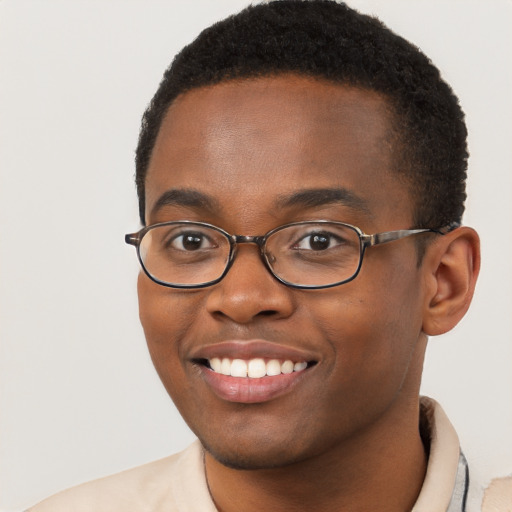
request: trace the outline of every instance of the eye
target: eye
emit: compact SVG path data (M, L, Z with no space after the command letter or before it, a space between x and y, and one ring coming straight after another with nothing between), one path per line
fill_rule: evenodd
M343 244L345 240L339 236L332 233L326 232L310 233L304 236L293 245L293 249L319 251L323 251Z
M183 251L194 251L207 249L216 247L210 238L203 233L199 232L183 232L173 237L167 244L171 248Z

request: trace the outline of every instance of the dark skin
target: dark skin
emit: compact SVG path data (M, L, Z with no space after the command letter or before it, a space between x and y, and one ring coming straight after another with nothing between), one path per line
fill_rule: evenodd
M430 243L420 267L413 238L368 249L360 275L354 281L335 288L314 291L292 289L276 281L263 266L255 245L242 245L232 269L219 284L200 290L179 290L158 286L141 273L138 284L140 315L154 365L172 399L205 448L206 474L214 503L222 512L295 510L406 511L414 505L424 479L426 459L418 428L418 397L427 335L444 333L457 323L469 305L478 269L478 237L470 228L461 228ZM235 234L259 235L288 222L323 219L348 222L369 233L411 228L414 208L407 185L393 174L394 151L398 151L390 126L390 113L385 99L377 93L290 75L226 83L190 91L174 101L161 128L146 177L147 224L184 219L209 222ZM258 339L281 350L296 350L314 362L285 394L261 403L247 404L221 399L206 382L196 354L233 339L239 346ZM324 189L344 192L336 199L322 199Z

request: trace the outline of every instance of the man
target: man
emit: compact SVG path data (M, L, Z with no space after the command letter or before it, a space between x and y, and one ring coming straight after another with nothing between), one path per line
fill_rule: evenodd
M481 498L451 425L437 403L418 396L427 337L453 329L469 308L479 268L479 241L474 230L460 225L465 197L466 131L458 100L425 55L374 20L331 1L283 1L255 6L206 30L173 61L144 117L137 152L137 185L143 230L125 238L136 247L143 268L138 283L140 314L152 359L162 382L199 441L181 454L62 493L31 510L244 510L454 511L479 510Z

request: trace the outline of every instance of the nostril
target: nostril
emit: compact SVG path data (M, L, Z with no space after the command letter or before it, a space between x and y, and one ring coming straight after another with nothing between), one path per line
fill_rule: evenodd
M264 316L271 316L277 314L277 311L275 310L264 310L260 312L259 311L259 315Z

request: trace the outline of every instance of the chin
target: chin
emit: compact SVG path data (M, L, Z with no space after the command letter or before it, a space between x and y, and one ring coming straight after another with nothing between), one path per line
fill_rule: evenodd
M201 440L204 449L216 460L223 465L230 468L240 470L253 470L272 469L289 466L308 458L298 450L296 443L290 442L287 447L280 446L279 448L271 447L266 447L260 443L253 442L248 447L232 445L228 447L222 446L223 447L215 446L215 443L209 443Z
M258 470L273 469L287 466L299 461L299 459L284 459L281 455L273 456L265 456L265 454L254 454L236 453L224 451L220 452L219 451L211 450L208 446L204 446L205 450L216 460L223 465L229 468L239 470Z

